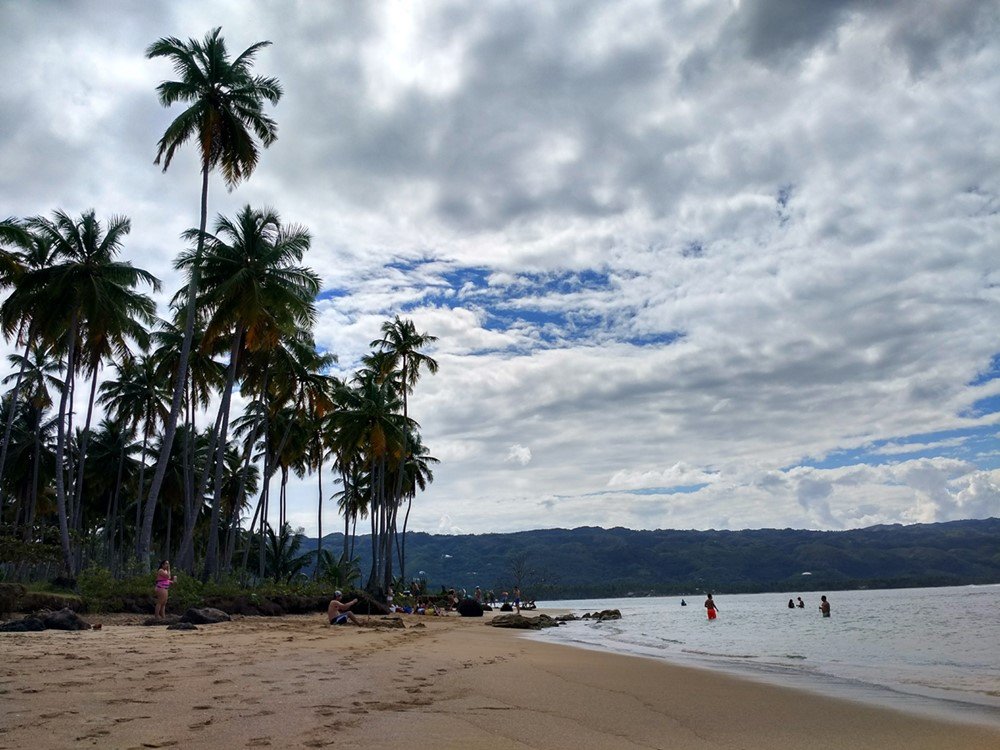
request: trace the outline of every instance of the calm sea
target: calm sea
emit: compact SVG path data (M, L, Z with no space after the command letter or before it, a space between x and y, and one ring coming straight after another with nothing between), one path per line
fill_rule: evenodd
M925 714L1000 726L1000 585L943 588L716 595L719 619L707 622L702 596L674 597L546 602L543 606L569 610L576 614L617 607L623 614L622 620L601 623L577 622L540 632L538 638L577 646L609 650L721 670L764 681ZM822 618L818 610L821 592L831 601L832 617ZM787 601L801 595L805 609L787 609Z

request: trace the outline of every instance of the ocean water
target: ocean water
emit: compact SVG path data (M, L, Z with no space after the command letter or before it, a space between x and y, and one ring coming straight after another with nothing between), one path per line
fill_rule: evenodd
M704 595L685 596L688 606L680 606L682 597L639 598L545 602L542 607L568 610L576 614L618 608L623 616L622 620L599 623L580 621L539 632L537 639L662 659L671 662L719 670L767 682L948 719L1000 726L1000 585L942 588L715 595L720 617L709 623L703 606ZM818 607L823 592L831 603L832 617L822 619ZM801 595L806 608L788 610L787 601Z

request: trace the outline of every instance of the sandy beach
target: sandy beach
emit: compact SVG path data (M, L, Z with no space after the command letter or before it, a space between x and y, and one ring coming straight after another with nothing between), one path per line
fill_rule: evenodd
M655 661L536 642L511 631L484 626L484 619L404 616L406 629L331 627L318 615L278 618L244 618L187 632L135 625L139 618L89 616L104 627L87 632L0 633L0 748L157 748L328 747L551 748L796 749L888 748L970 750L1000 748L1000 730L942 722Z

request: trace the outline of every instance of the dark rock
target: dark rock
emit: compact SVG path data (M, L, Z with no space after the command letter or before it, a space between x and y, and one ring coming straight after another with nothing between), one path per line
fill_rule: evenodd
M209 607L191 608L187 610L180 620L182 622L187 622L195 624L213 624L226 621L231 621L231 616L221 610Z
M166 630L176 630L185 631L198 630L197 626L192 623L188 622L176 622L167 626Z
M514 610L513 609L512 605L508 602L504 602L500 608L500 611L505 612L511 612Z
M146 619L142 622L142 625L147 626L169 626L180 623L181 617L178 615L167 615L166 617L162 618L151 617Z
M91 628L90 624L81 619L75 612L68 608L64 608L56 612L40 613L42 621L47 629L67 630L68 631L88 630Z
M458 613L463 617L482 617L483 613L483 607L476 601L469 599L464 599L458 603L457 608Z
M511 614L507 615L499 615L493 618L489 624L496 627L519 629L539 629L558 626L559 623L547 615L539 615L538 617L532 618L517 614Z
M581 619L574 614L565 614L554 617L554 619L559 622L567 622Z
M0 632L21 632L42 631L46 629L44 623L39 619L35 617L26 617L20 620L9 621L0 625Z
M488 604L483 604L481 605L482 609L484 612L489 611L493 611L493 608Z
M611 610L603 610L599 612L589 613L585 613L581 618L595 620L600 622L612 620L618 620L622 618L620 611L616 609Z

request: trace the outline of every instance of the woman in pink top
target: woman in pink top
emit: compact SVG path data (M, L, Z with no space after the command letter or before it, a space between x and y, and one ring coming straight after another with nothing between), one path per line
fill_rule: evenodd
M176 576L171 576L170 565L168 560L162 560L156 575L155 591L156 603L154 611L154 617L161 619L165 618L166 614L166 605L168 598L168 590L171 584L176 583Z

